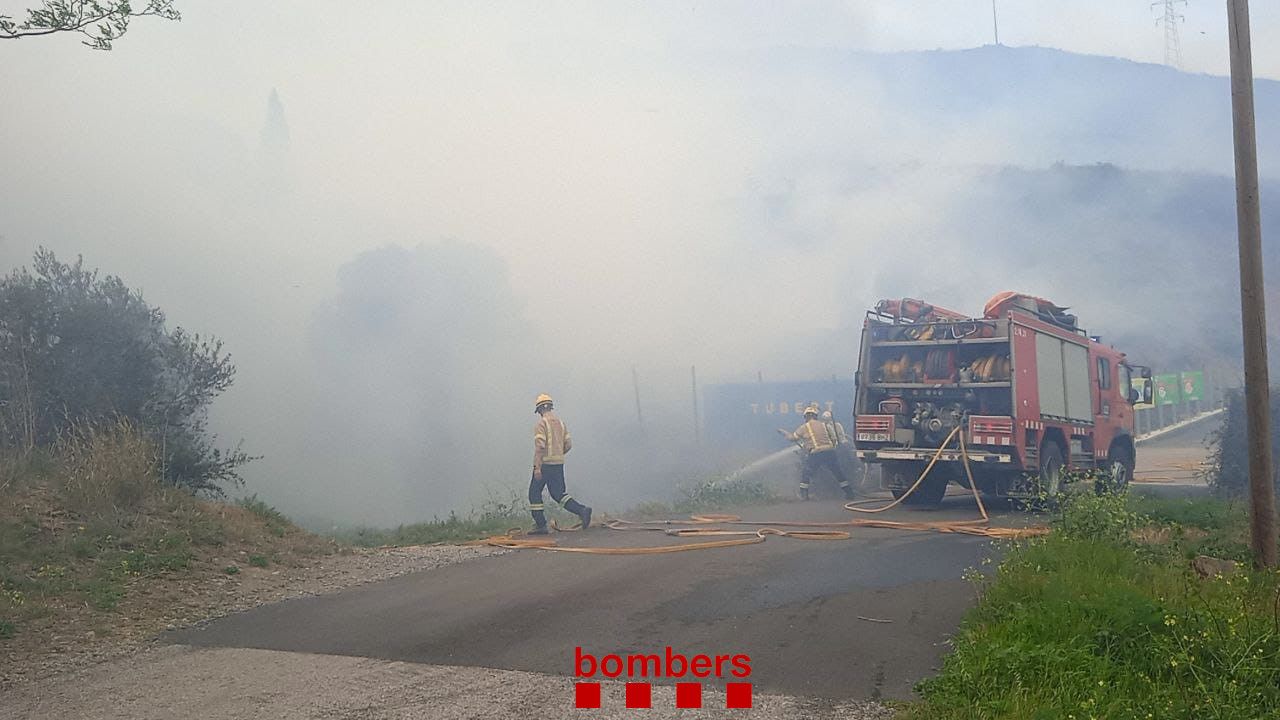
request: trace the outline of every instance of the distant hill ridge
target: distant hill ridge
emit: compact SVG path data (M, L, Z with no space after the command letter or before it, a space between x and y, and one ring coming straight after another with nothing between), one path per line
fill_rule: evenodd
M1040 47L987 46L970 49L879 53L828 49L778 48L735 58L763 77L802 75L860 90L859 81L874 80L881 93L874 101L887 104L902 117L926 122L934 137L969 136L975 126L985 127L987 140L1016 147L1021 158L1016 164L1043 165L1061 161L1074 164L1106 162L1133 168L1192 170L1230 175L1233 171L1230 94L1228 77L1183 72L1166 66ZM1280 175L1280 82L1260 78L1255 84L1261 170L1264 176Z

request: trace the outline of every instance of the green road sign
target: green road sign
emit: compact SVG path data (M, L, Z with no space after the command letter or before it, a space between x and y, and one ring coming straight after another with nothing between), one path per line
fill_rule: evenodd
M1204 377L1203 372L1199 371L1181 372L1181 388L1180 386L1181 398L1184 401L1202 401L1204 398Z
M1158 405L1171 405L1181 401L1181 390L1180 375L1176 373L1170 374L1155 375L1155 403Z

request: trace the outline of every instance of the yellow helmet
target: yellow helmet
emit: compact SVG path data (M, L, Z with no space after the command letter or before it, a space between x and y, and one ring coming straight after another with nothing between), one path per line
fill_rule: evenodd
M537 412L545 406L550 408L553 404L553 400L551 396L545 393L544 393L537 396L535 403L535 412Z
M819 407L815 404L811 404L805 408L804 413L806 417L810 415L817 417L819 414Z

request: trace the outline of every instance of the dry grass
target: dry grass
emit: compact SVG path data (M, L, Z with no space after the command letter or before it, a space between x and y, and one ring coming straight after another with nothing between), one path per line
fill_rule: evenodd
M1136 542L1143 545L1160 546L1169 545L1176 540L1197 541L1209 537L1210 533L1200 528L1190 527L1173 527L1161 525L1150 525L1135 529L1131 534L1132 539Z
M82 515L102 517L135 513L143 509L144 503L170 503L159 480L158 455L153 445L125 419L103 426L77 426L59 440L52 450L59 463L59 477L63 501L69 511Z
M155 632L177 616L191 613L200 587L227 575L227 568L269 565L293 566L338 549L335 542L306 533L260 501L240 506L202 500L160 481L155 448L128 423L78 428L50 448L0 457L0 657L74 636Z

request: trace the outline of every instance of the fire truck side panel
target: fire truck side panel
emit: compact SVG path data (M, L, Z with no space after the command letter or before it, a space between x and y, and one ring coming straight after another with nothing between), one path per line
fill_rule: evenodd
M1038 389L1040 378L1033 360L1036 356L1035 332L1023 325L1013 323L1010 330L1014 373L1013 389L1015 394L1015 428L1018 451L1024 469L1038 469L1038 453L1041 411Z

